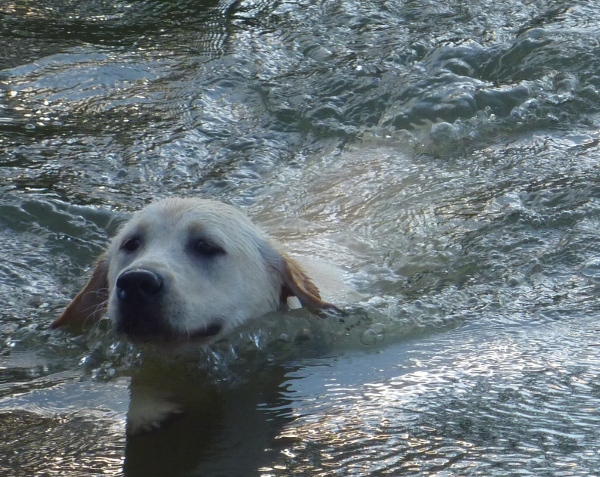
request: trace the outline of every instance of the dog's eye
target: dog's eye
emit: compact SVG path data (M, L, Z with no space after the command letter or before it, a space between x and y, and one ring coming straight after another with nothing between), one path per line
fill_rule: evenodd
M195 253L204 257L211 257L225 253L225 250L219 246L205 239L198 239L193 242L193 249Z
M138 237L134 236L127 239L122 243L120 248L128 252L133 252L137 250L140 246L141 244L141 239Z

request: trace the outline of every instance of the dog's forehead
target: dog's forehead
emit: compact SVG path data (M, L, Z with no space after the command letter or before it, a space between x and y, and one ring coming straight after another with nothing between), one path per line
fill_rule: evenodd
M257 229L242 212L233 207L223 203L205 199L167 199L151 204L134 214L122 229L121 234L137 233L142 234L149 233L154 234L171 233L179 231L186 231L200 234L233 236L250 231L255 234Z

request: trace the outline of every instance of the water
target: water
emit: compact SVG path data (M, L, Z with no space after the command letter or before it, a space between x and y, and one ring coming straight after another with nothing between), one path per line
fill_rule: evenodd
M597 21L600 1L392 1L208 2L188 1L72 2L24 0L0 5L0 302L0 468L2 475L259 475L263 476L410 475L596 475L600 467L598 302L600 199L599 163L600 61ZM203 196L225 200L244 209L298 257L321 258L341 266L358 297L345 316L314 317L302 312L270 316L239 331L230 339L191 356L166 358L152 350L139 350L99 328L79 337L46 329L73 295L123 216L156 198L170 195ZM174 399L182 410L155 432L126 437L128 407L148 391Z

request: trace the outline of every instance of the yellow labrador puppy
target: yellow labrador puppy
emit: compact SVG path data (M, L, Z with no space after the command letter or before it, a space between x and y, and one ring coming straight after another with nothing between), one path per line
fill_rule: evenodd
M319 291L297 262L278 250L264 233L236 208L217 201L189 198L173 198L156 202L138 212L126 223L98 261L89 281L51 327L97 321L106 313L117 331L126 334L132 341L169 343L210 342L226 334L245 321L285 307L289 297L296 297L303 306L310 308L336 308L321 299Z

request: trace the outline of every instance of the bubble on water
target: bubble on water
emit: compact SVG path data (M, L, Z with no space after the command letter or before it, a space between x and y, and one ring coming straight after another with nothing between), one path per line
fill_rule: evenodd
M432 154L440 154L459 145L461 138L459 129L454 125L447 122L440 122L432 124L429 137L431 143L430 146Z
M581 272L584 276L600 283L600 259L592 259L585 264L582 268Z
M379 323L375 323L362 333L361 342L365 345L370 346L381 343L383 342L384 338L385 325Z
M451 142L459 139L459 132L457 128L453 125L447 122L439 122L432 125L430 133L430 137L433 141L438 142Z

